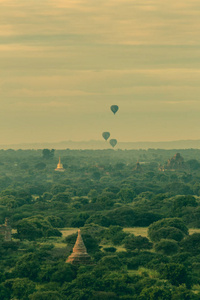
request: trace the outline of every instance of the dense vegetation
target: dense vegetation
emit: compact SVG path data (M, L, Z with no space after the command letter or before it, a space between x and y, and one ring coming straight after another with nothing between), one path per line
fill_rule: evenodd
M31 150L0 150L0 224L4 223L5 218L9 217L12 227L15 231L11 242L0 241L0 299L28 299L32 300L55 299L139 299L143 300L166 299L200 299L200 233L189 234L188 228L200 228L200 150L131 150L127 151L101 150L97 151L81 150L63 150L55 151L46 149L37 151ZM72 250L77 234L61 237L61 227L81 228L84 241L94 263L90 266L74 266L64 262ZM148 237L130 234L124 227L148 227ZM66 172L54 172L59 155ZM174 156L177 151L181 155Z

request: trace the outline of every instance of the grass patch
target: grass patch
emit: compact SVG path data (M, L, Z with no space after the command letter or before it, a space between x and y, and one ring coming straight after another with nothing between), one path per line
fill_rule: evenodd
M77 233L78 229L79 228L62 228L58 230L62 233L62 237L64 238L72 234Z
M152 278L159 278L160 274L156 271L151 269L143 268L145 267L141 267L137 270L128 270L129 275L135 275L144 276Z
M67 244L66 243L62 243L56 242L54 243L53 243L56 248L66 248Z
M148 227L134 227L132 228L124 228L123 230L126 232L128 232L137 236L142 235L140 236L147 237L147 235Z
M189 234L192 235L194 233L200 233L200 229L198 228L199 229L192 228L190 229L189 230Z
M148 227L134 227L132 228L126 228L122 229L126 232L128 232L134 234L136 236L140 235L144 237L148 237L147 233L148 231ZM189 234L192 235L194 233L200 233L200 229L199 228L195 229L197 228L190 228L189 230Z

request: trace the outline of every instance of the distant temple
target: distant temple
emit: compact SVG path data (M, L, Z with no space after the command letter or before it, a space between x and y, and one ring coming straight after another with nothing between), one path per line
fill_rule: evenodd
M137 172L142 172L142 168L138 160L135 167L133 170Z
M12 230L10 225L9 223L9 219L7 218L6 217L5 222L3 225L0 225L0 235L2 235L4 239L4 241L11 241L12 238L11 237Z
M91 258L89 254L88 255L87 250L82 239L81 234L79 229L78 231L78 236L75 244L73 249L73 253L69 256L66 262L69 263L76 265L83 264L92 264Z
M184 167L184 160L182 156L181 157L180 153L176 153L172 158L168 160L167 166L166 166L167 168L172 170L172 169L176 170L174 169L180 169Z
M57 169L56 167L55 171L59 171L62 172L66 169L63 168L63 163L62 165L61 161L59 156L59 161L57 165Z

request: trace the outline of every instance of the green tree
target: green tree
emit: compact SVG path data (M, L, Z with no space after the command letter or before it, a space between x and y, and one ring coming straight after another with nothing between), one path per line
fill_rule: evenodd
M55 150L54 149L48 150L50 149L43 149L42 154L44 159L50 159L54 157Z
M66 299L65 297L58 292L56 291L41 291L36 292L29 296L29 299L32 300L59 300L64 299L62 300Z
M0 300L10 300L11 298L11 292L10 288L5 287L5 283L1 283L3 284L0 284Z
M57 270L53 273L51 277L51 281L60 283L61 284L65 283L63 282L68 282L72 281L75 277L76 273L75 270L72 265L68 264L63 264L63 263L59 265Z
M5 284L6 287L11 288L12 294L13 297L18 299L27 300L29 295L33 293L35 291L35 287L36 287L35 283L30 280L27 278L14 278L16 279L11 279L6 281Z
M98 264L102 266L104 266L110 270L112 271L119 270L122 268L122 263L117 255L112 255L108 256L105 256L100 260Z
M149 240L148 238L140 236L128 235L124 240L124 244L127 251L133 251L137 249L139 251L143 249L150 249L152 248L152 244Z
M21 256L20 258L17 262L15 267L13 271L15 277L19 277L21 278L26 277L30 279L31 280L35 280L37 277L40 270L40 263L36 254L31 253Z
M20 220L17 224L16 226L17 230L17 234L15 236L20 239L23 239L34 240L38 238L44 237L55 236L62 236L61 232L56 229L52 227L51 223L46 219L40 216L36 216L38 217L32 217Z
M170 263L166 264L162 264L159 268L159 271L161 275L161 278L169 280L169 282L173 285L178 286L184 284L185 284L187 288L190 288L191 286L191 279L184 265L175 263Z
M71 199L71 197L69 193L63 192L64 193L59 193L52 198L52 201L56 201L60 202L58 201L62 202L69 203Z
M179 248L177 242L173 240L166 239L162 239L164 240L161 240L157 243L154 245L155 251L161 253L165 255L172 255L177 253Z
M40 170L44 170L46 168L46 164L44 162L40 162L36 164L35 165L35 169Z
M108 237L109 241L110 239L114 245L121 245L124 239L128 234L123 231L123 227L119 226L114 226L112 225L108 228L110 229L106 232L105 237Z
M152 287L144 288L140 294L139 299L142 300L171 300L171 293L170 289L166 288L167 287L154 286Z
M123 202L128 203L132 202L135 195L135 193L132 189L128 188L122 188L118 194L118 195Z
M182 196L176 197L176 199L174 201L173 205L173 209L174 211L179 210L184 207L189 206L194 207L198 206L198 204L195 198L193 197L195 196L188 195L186 196Z
M180 243L182 244L180 244L184 251L191 253L193 255L198 255L200 252L200 233L195 233L193 234L188 236Z
M161 240L162 239L168 239L177 241L181 241L185 236L185 234L179 229L175 227L163 227L156 230L152 230L150 236L151 234L151 240L155 242L157 242Z
M194 293L187 289L184 285L181 285L175 289L172 294L172 300L198 300L199 296L194 294Z
M161 229L162 228L168 228L167 231L169 231L169 227L176 228L183 232L183 234L188 235L188 229L182 220L177 218L165 218L151 224L148 229L148 234L149 238L153 241L155 241L157 240L155 232Z

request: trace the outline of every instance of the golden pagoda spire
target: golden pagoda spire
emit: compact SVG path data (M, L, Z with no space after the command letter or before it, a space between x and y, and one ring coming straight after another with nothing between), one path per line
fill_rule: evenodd
M64 171L63 164L62 166L61 160L59 155L59 161L57 165L57 169L56 167L55 171Z

